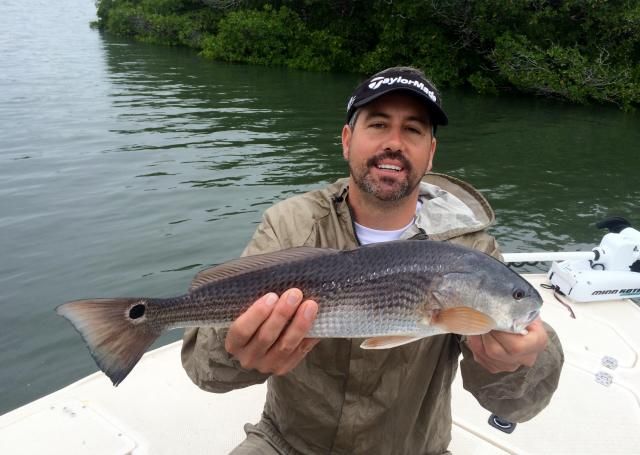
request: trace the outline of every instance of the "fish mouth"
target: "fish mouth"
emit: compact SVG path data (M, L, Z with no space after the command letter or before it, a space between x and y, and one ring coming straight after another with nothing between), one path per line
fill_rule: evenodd
M514 333L526 333L526 327L531 323L537 318L538 318L540 314L540 309L535 309L537 310L532 310L523 317L518 319L513 322L511 329Z

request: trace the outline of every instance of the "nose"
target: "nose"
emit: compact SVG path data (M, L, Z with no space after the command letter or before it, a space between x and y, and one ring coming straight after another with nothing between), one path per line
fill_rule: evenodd
M388 132L385 138L384 145L384 150L401 151L402 149L402 129L397 126L392 126L387 129Z

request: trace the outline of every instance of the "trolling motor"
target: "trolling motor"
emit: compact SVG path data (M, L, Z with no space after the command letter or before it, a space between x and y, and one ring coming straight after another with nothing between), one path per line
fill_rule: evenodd
M574 300L584 302L640 297L640 231L634 229L628 221L621 217L612 217L598 223L596 227L600 229L606 228L610 232L605 234L599 246L593 249L591 253L581 258L565 260L560 262L553 262L548 274L550 280L560 291Z

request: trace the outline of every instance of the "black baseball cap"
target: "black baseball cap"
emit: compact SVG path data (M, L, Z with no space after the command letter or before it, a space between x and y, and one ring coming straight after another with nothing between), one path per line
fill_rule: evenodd
M432 83L423 76L420 71L412 68L389 68L378 73L361 83L354 91L347 105L347 122L348 124L356 110L382 96L395 91L405 91L415 96L424 102L429 112L432 125L448 125L448 119L442 108L441 98L439 93Z

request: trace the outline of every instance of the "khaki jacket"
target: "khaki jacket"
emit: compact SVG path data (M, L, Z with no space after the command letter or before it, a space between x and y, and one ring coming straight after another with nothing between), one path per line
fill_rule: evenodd
M548 327L550 342L533 368L522 367L514 373L491 374L478 365L458 335L448 334L429 337L417 342L387 350L364 350L359 348L362 339L326 339L321 341L294 370L283 376L271 376L242 368L224 349L225 330L198 328L185 331L182 358L184 368L195 384L208 391L223 392L268 381L268 392L262 420L257 427L284 453L330 454L441 454L446 452L451 439L451 384L456 374L461 351L464 357L460 364L464 387L487 409L510 421L521 422L530 419L547 405L558 383L563 356L556 334ZM351 249L358 246L346 198L348 191L346 178L323 189L290 198L269 208L244 253L250 255L297 246L307 246ZM421 186L422 206L415 223L404 236L448 241L474 248L500 258L496 241L483 230L494 222L494 214L487 202L476 190L462 181L440 174L428 174Z

